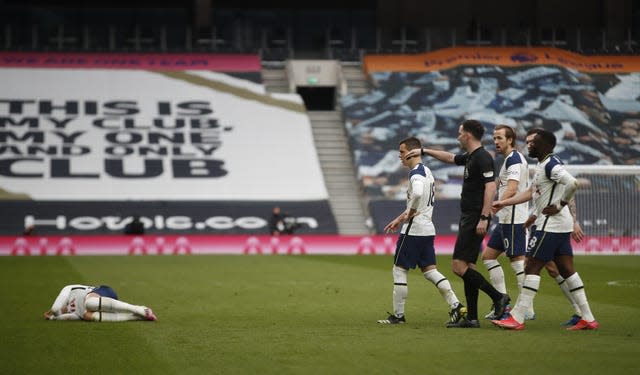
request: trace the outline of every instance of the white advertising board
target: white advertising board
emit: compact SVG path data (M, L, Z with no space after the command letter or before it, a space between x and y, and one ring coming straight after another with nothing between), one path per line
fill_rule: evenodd
M288 200L322 200L328 197L313 140L310 121L297 94L272 96L260 86L205 71L186 71L170 72L110 69L74 69L0 68L0 188L7 194L38 200L84 201L89 200L238 200L249 201Z

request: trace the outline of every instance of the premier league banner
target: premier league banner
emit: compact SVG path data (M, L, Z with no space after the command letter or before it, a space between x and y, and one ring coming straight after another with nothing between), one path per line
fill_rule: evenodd
M63 216L68 224L75 217L89 216L97 218L138 214L150 220L157 215L172 216L175 209L195 223L208 223L198 212L225 206L224 202L238 202L252 216L264 216L262 207L252 213L247 202L261 203L265 206L280 202L300 202L299 208L308 204L318 208L322 218L315 230L336 230L328 205L328 197L313 141L310 123L300 97L295 94L268 94L262 85L224 73L233 70L233 59L222 59L224 64L194 58L170 59L160 65L153 56L119 65L115 56L102 57L70 56L65 60L43 57L18 59L8 54L0 54L0 194L3 216L0 232L13 232L22 227L27 215L36 220L55 220ZM242 72L260 72L258 57L239 56L237 65ZM68 232L91 230L67 225L61 230ZM180 66L185 61L198 61L195 65ZM102 225L97 231L112 230ZM224 72L212 72L219 65ZM220 215L237 216L231 211Z

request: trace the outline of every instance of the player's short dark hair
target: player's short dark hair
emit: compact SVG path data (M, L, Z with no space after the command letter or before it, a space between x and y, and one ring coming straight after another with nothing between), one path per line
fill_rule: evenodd
M505 130L505 136L507 139L511 139L510 145L515 148L516 141L515 137L515 132L511 126L500 124L496 126L494 130L498 130L503 129Z
M544 144L548 145L551 149L555 148L556 144L556 139L555 134L551 132L546 130L541 130L537 132L537 136L541 139Z
M462 124L463 129L467 132L471 133L474 137L475 138L480 141L482 138L484 134L485 130L484 126L478 121L477 120L469 119L470 120L465 120Z
M526 136L533 135L531 134L536 134L543 130L542 128L534 127L536 128L532 128L527 131Z
M414 137L408 137L399 142L399 145L404 144L408 150L419 149L423 148L421 142L418 138Z

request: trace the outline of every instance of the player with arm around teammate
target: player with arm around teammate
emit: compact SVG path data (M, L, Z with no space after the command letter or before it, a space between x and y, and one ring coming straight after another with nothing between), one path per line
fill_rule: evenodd
M102 322L114 322L140 320L155 321L157 318L151 309L145 306L133 305L119 300L115 291L108 286L104 285L96 287L77 284L72 284L62 288L55 300L50 309L43 314L46 320L80 320Z
M579 307L572 294L565 280L560 273L553 259L545 264L547 272L556 282L574 310L574 314L565 322L561 326L574 326L581 318L582 314ZM578 243L582 241L584 234L577 218L577 210L575 196L568 204L569 210L573 219L573 230L570 236ZM536 134L543 129L539 128L533 128L528 130L525 140L529 154L532 150L531 145ZM530 228L531 237L535 232L535 221L540 214L537 212L532 212L532 214L525 223L525 228ZM533 305L530 310L533 311Z
M482 255L483 263L488 271L492 285L503 294L507 293L503 269L497 259L500 254L504 253L509 259L516 276L518 287L520 289L524 280L524 269L526 246L526 232L524 224L528 216L528 205L527 202L507 207L498 213L499 222L494 228ZM494 130L493 138L496 151L505 157L498 176L498 199L507 199L528 188L528 164L525 157L515 147L515 131L507 125L497 125ZM500 318L495 316L493 309L484 318L493 320ZM532 309L526 313L526 319L534 319L535 315Z
M573 197L578 187L576 179L566 171L562 163L553 153L556 143L555 134L541 129L534 137L530 147L530 156L538 159L533 182L527 190L511 198L494 202L493 207L494 211L498 211L506 206L532 200L535 212L539 213L535 223L537 229L529 241L523 286L515 306L506 319L491 321L496 325L505 329L520 330L524 329L525 313L532 304L540 285L540 272L547 262L554 260L561 275L567 284L582 313L582 319L567 330L589 330L598 329L599 325L591 311L581 278L574 268L573 261L573 254L570 240L574 222L567 204Z
M407 192L407 209L385 226L385 232L392 232L402 226L396 247L392 271L394 284L393 293L393 312L385 319L377 320L382 324L394 324L405 323L405 302L408 294L407 277L408 271L418 266L426 279L434 284L451 309L450 314L450 321L457 321L465 315L466 309L459 301L451 286L449 280L437 270L434 245L435 229L432 218L435 190L434 179L429 168L422 164L419 155L407 159L406 155L409 150L421 148L421 143L417 138L411 137L399 142L399 157L403 165L409 169L409 186Z

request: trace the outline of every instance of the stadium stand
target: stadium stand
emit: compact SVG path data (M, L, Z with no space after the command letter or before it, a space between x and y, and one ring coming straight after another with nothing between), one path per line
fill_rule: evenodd
M493 67L457 66L417 73L413 71L370 71L368 85L358 81L358 91L351 84L359 79L365 56L384 54L416 55L452 47L547 46L589 55L634 55L638 50L640 7L627 1L602 7L600 2L566 1L560 6L532 0L519 2L517 7L502 7L508 0L496 0L496 7L480 7L463 0L418 2L414 0L326 0L322 2L229 0L183 2L171 0L122 0L82 2L63 0L7 0L0 2L0 49L8 77L18 68L10 59L39 59L34 53L46 53L56 59L70 52L89 60L94 56L119 56L120 61L133 61L151 55L164 62L194 55L252 55L258 64L252 71L208 69L226 75L224 86L232 76L243 91L253 83L272 91L257 94L279 101L273 94L293 91L282 67L290 59L340 59L351 94L373 86L369 93L342 97L334 112L311 114L302 126L307 130L311 119L314 138L326 135L325 123L336 123L343 109L349 140L366 201L376 202L369 207L378 227L384 218L374 212L388 212L387 204L396 204L401 197L402 177L393 154L399 134L420 128L419 133L435 139L441 147L455 150L455 126L463 116L476 115L488 125L504 122L517 126L520 134L531 126L544 124L563 137L561 157L573 164L638 164L638 117L633 110L637 104L638 73L582 73L573 67L551 66L497 68ZM455 200L458 183L455 170L434 164L442 198ZM338 230L325 196L320 196L327 225L321 224L321 234ZM201 72L188 82L215 79ZM260 200L266 216L274 201ZM7 195L24 198L20 190L8 191ZM10 98L17 92L5 86ZM261 82L265 76L276 85ZM343 136L341 129L330 136ZM79 63L62 59L61 64ZM183 67L181 74L192 74ZM348 157L331 163L343 163ZM18 217L25 212L12 211Z
M268 233L268 220L274 203L298 220L298 233L336 233L336 228L315 147L309 118L298 94L267 94L263 84L251 82L260 76L261 67L258 55L192 54L73 54L0 52L0 175L0 182L3 216L18 219L1 221L0 234L22 234L23 225L35 224L37 234L66 233L120 233L130 216L139 215L147 227L147 233Z
M634 54L638 51L640 7L625 1L608 4L604 9L595 2L565 1L561 5L522 0L517 8L502 0L495 0L496 6L476 7L467 1L455 0L444 3L436 1L392 0L371 1L357 0L326 0L320 3L279 0L266 3L247 0L237 1L149 1L137 0L82 3L67 0L35 1L6 0L0 3L0 49L13 51L164 52L206 52L259 53L266 61L280 61L290 58L335 58L347 61L358 61L367 53L418 53L458 46L549 46L587 54ZM537 14L546 14L538 21Z
M373 90L363 95L346 95L341 102L359 179L362 183L377 230L381 232L389 218L387 213L398 211L405 197L406 173L397 159L397 144L409 134L417 136L427 145L455 152L459 151L457 136L459 123L468 117L479 120L488 127L483 142L487 150L493 150L492 127L498 124L506 124L515 128L522 145L526 131L534 127L543 127L556 133L559 143L556 149L558 156L570 165L640 165L640 74L632 68L628 71L621 70L617 73L598 71L585 72L557 64L535 64L536 56L558 54L559 50L508 49L497 52L487 49L462 49L441 50L439 55L427 54L411 57L385 56L364 58ZM454 214L461 187L461 168L445 164L435 160L427 160L438 185L439 211L446 217ZM438 216L441 222L440 232L454 232L456 221L454 217L448 219ZM425 67L425 62L448 61L462 60L443 69ZM498 58L506 50L508 66L486 63ZM579 56L565 56L558 61L581 61ZM486 60L476 63L472 60L485 54ZM633 64L638 59L630 58L627 62ZM496 167L503 161L496 157ZM631 179L631 189L635 188Z

